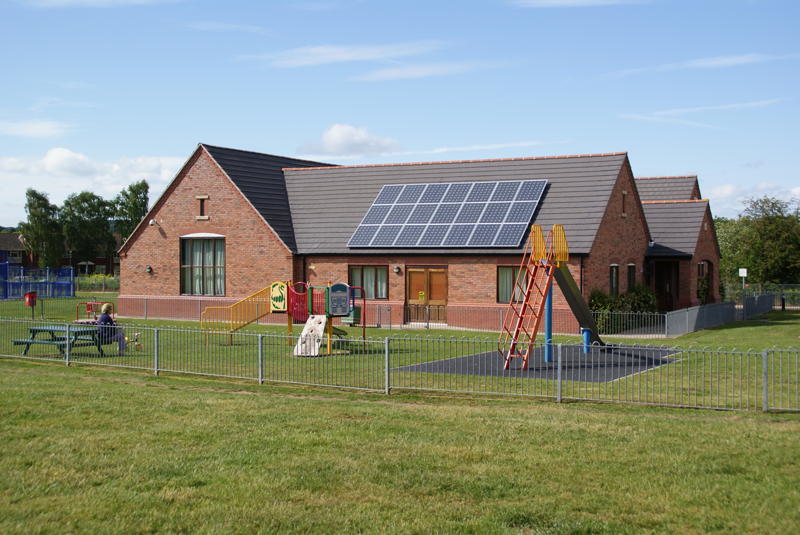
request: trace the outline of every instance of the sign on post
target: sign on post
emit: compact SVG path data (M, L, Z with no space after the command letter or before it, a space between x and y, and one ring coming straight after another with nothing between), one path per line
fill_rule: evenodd
M349 285L342 283L335 283L329 287L329 304L328 309L330 316L335 317L347 316L351 312L350 303L350 295L351 293Z
M739 268L739 276L744 278L748 276L748 272L747 268Z
M285 282L281 281L276 281L271 284L270 291L270 312L287 312L287 286Z

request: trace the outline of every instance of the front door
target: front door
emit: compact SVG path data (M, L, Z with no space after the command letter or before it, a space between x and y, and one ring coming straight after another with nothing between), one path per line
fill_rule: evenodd
M658 310L663 312L673 310L677 304L678 298L678 264L674 261L655 261L654 284Z
M447 268L424 268L407 268L406 295L407 308L406 321L411 322L426 322L430 321L441 322L446 322L447 288Z

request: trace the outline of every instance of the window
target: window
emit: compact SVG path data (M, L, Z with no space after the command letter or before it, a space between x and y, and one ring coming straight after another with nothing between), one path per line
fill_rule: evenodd
M194 197L198 200L198 215L194 216L196 220L208 220L209 218L206 212L207 205L207 201L209 197L208 195L198 195Z
M627 291L631 291L635 288L636 282L636 268L635 264L628 264L627 269Z
M349 266L349 285L364 288L365 297L368 299L388 299L388 266Z
M619 279L619 266L613 263L610 267L610 276L609 291L610 295L615 296L619 295L619 287L618 283Z
M218 296L225 295L225 239L181 239L181 293L185 295L213 295Z
M707 277L706 266L706 262L704 261L697 264L697 288L696 295L704 304L708 297L708 290L709 282Z
M626 217L627 215L626 209L627 191L623 190L622 193L622 202L621 209L622 217Z
M515 301L520 301L523 299L522 288L515 288L515 282L519 274L519 268L510 266L498 266L497 271L497 303L510 303L512 293L516 289Z

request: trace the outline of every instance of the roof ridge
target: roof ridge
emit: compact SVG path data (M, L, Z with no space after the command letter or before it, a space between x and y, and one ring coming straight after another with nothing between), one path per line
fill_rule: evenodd
M641 177L635 177L635 180L645 180L662 179L666 179L689 178L693 178L697 179L698 175L675 175L671 176L663 176Z
M555 159L576 158L593 157L616 156L627 155L627 152L613 152L611 153L581 154L571 155L536 156L530 157L495 158L485 159L450 160L446 161L410 162L387 163L371 164L336 165L317 167L300 167L296 168L288 167L282 170L307 170L337 168L362 168L377 167L400 166L427 165L465 163L496 162L505 161L523 161L547 159Z
M685 199L683 200L661 200L641 201L642 204L655 204L676 203L694 203L709 202L709 199Z
M312 163L325 164L316 168L323 168L331 166L336 166L336 164L328 164L325 162L321 162L314 160L309 160L305 159L279 155L270 153L261 152L250 150L209 144L200 142L198 145L208 148L215 148L243 152L276 158L298 161L304 161Z

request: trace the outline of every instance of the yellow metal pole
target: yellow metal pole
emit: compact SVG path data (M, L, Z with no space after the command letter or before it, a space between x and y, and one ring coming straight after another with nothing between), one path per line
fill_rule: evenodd
M326 331L327 329L327 354L330 355L332 354L332 345L333 327L332 322L333 320L330 316L327 320Z

